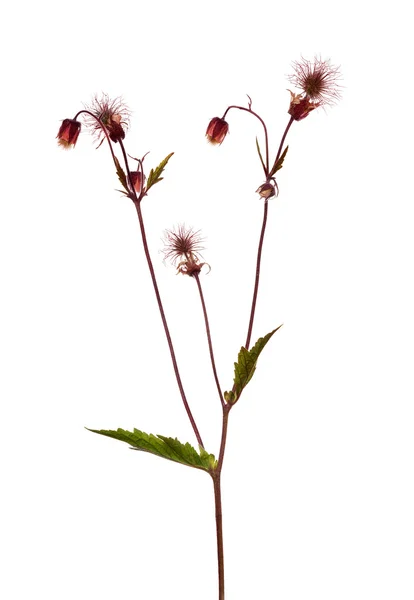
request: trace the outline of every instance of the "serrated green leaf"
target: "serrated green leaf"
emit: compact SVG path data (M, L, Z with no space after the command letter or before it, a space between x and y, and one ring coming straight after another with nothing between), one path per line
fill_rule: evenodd
M163 179L161 176L170 158L173 156L174 152L171 152L155 169L151 169L147 182L146 189L147 192L154 185Z
M127 192L129 195L129 191L126 176L121 166L117 157L114 157L116 168L117 175L120 182Z
M265 176L267 176L266 169L262 156L258 140L257 136L256 138L256 146L259 157L265 174Z
M286 146L286 147L282 154L277 161L276 160L269 175L270 177L274 175L275 175L276 172L282 168L284 160L286 156L289 146Z
M239 353L237 363L234 363L235 370L234 373L234 383L233 390L234 398L233 402L236 402L239 398L242 392L253 376L255 371L258 358L267 343L274 334L281 326L281 325L274 330L263 337L258 339L256 343L251 350L248 350L244 347L242 347Z
M131 432L123 429L111 430L95 430L87 428L89 431L125 442L134 448L192 467L208 471L216 465L216 460L214 455L207 453L204 449L200 448L200 453L197 452L194 447L187 443L183 444L176 438L172 438L159 435L148 434L136 429Z

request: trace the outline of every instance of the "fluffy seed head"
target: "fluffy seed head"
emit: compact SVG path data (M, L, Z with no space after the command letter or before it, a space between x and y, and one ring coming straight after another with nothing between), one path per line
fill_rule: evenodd
M115 143L125 138L125 131L128 129L130 120L130 111L120 98L110 99L107 94L101 94L101 96L95 96L90 105L85 105L85 109L92 113L95 117L99 119L108 132L110 139ZM102 139L104 135L103 129L100 123L91 116L86 114L84 118L86 126L90 127L94 133L97 139Z
M163 239L164 243L164 247L163 251L164 256L164 260L168 260L176 267L178 272L183 274L192 275L199 273L202 267L205 263L200 263L200 258L202 258L201 251L205 249L202 245L203 239L200 234L200 230L194 231L192 227L187 227L182 223L172 230L165 230Z
M329 60L324 61L316 56L313 61L309 61L303 58L299 61L292 62L293 72L287 79L296 87L301 90L304 95L317 106L326 105L331 105L340 99L340 86L337 81L341 79L340 69L330 64Z

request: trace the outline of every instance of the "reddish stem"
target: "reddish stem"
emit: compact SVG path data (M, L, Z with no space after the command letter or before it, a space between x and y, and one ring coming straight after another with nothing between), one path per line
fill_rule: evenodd
M255 314L257 299L260 275L261 264L261 260L263 244L267 221L268 211L268 201L267 198L264 202L264 207L263 220L259 242L257 254L256 270L254 290L253 295L250 316L247 336L245 346L246 349L249 349Z
M249 107L249 108L244 107L235 105L230 105L226 110L223 116L223 121L227 113L231 108L235 108L240 110L245 111L253 115L260 121L262 125L264 130L265 140L266 161L265 170L265 174L267 178L269 171L269 150L268 137L267 128L265 123L261 117Z
M149 251L144 223L140 203L143 191L138 197L133 186L125 148L121 140L119 141L128 175L128 179L130 183L133 195L133 199L136 209L138 217L144 250L157 302L169 348L174 371L181 396L183 403L199 445L204 448L202 440L190 408L184 391L172 341L167 322L154 270L153 265Z
M101 119L88 110L84 109L77 113L74 119L75 120L77 120L78 116L83 113L87 114L96 120L104 133L108 142L108 143L111 153L113 161L116 168L116 157L113 148L112 143L107 130Z
M218 462L216 469L212 473L214 492L217 546L218 572L219 600L224 600L225 596L224 556L223 532L222 523L221 481L221 474L223 463L227 436L228 420L229 413L232 407L230 404L224 404L223 409L222 434Z
M253 326L255 314L260 277L261 261L262 251L265 232L267 223L268 209L268 202L267 198L264 202L264 209L262 226L259 241L257 254L256 271L255 282L252 301L249 323L245 347L248 349L250 344ZM274 164L276 164L280 157L285 139L294 119L290 117L287 127L286 127L281 140Z
M225 403L221 389L216 368L211 336L209 323L204 297L200 280L198 273L194 273L193 276L196 281L200 297L205 323L205 325L208 342L210 356L213 373L221 404L224 408Z

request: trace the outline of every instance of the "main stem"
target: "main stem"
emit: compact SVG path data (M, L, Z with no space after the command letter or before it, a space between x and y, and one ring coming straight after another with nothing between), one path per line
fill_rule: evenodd
M215 506L216 529L217 545L218 573L219 595L219 600L225 600L224 559L223 532L222 529L222 514L221 491L221 474L217 474L219 475L213 478Z
M216 529L217 545L218 573L219 596L219 600L225 600L225 595L224 559L223 531L222 526L222 513L221 490L221 474L223 463L227 436L228 420L229 413L232 407L230 404L224 404L223 409L222 434L218 461L216 469L211 473L213 481L215 506Z

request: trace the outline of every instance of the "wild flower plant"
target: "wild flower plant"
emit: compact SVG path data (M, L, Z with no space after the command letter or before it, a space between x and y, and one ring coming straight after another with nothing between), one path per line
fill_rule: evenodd
M290 91L289 119L281 138L275 157L271 160L267 126L261 116L253 111L251 98L246 106L230 105L221 117L214 117L207 126L206 137L212 144L221 145L230 131L226 117L232 109L237 109L253 116L259 121L263 130L264 148L263 152L256 137L256 148L265 179L256 190L263 202L263 220L258 242L255 277L246 340L239 353L235 365L232 389L225 391L219 381L216 366L207 310L202 289L200 274L204 266L209 267L208 263L202 262L203 240L200 232L181 224L164 232L164 259L171 261L178 273L193 277L198 288L206 332L212 371L222 411L221 440L217 456L207 451L205 447L185 393L148 245L141 205L142 201L154 185L163 179L163 172L173 153L169 155L145 175L144 164L145 155L140 159L133 159L126 152L124 141L129 123L130 113L121 98L111 99L106 95L98 96L72 119L64 119L57 135L58 143L65 148L75 147L81 130L80 116L99 142L107 141L117 175L122 187L121 192L133 202L137 213L144 251L157 301L177 383L186 412L197 441L198 450L188 443L182 443L175 438L145 433L139 430L89 430L96 433L126 442L133 448L150 453L204 471L211 477L214 489L218 564L218 600L225 599L224 556L222 521L221 476L225 453L229 415L255 372L257 361L263 349L280 326L261 338L251 347L251 343L261 271L262 252L268 216L269 200L276 197L279 192L277 177L287 155L286 137L294 121L301 121L317 108L332 104L340 98L339 69L316 57L312 62L304 59L293 63L293 74L289 76L289 82L299 89L298 93ZM115 151L119 147L119 159ZM137 163L132 166L131 159Z

